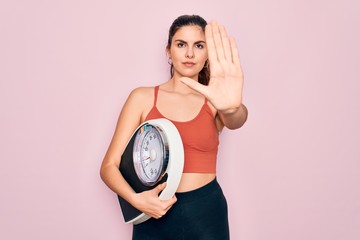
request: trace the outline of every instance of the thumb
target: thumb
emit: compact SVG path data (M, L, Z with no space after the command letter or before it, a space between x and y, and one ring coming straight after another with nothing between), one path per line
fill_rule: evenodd
M207 97L207 86L204 85L199 83L191 78L183 77L179 79L180 81L189 87L198 92L206 97Z
M155 188L154 189L157 194L160 193L164 188L165 190L166 184L166 182L165 182L161 184L160 184Z

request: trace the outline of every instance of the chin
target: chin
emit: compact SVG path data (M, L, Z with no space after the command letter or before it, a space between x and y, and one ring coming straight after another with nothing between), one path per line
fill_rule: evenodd
M198 76L197 74L195 75L189 75L183 74L185 75L180 75L181 77L185 77L190 78L196 80L197 80Z
M182 71L184 72L179 72L179 75L182 77L194 78L192 79L196 78L197 79L199 72L194 73L194 71L189 72L187 71Z

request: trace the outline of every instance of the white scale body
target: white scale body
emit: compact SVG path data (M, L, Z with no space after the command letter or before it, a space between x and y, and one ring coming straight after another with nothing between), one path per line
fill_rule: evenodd
M183 144L179 132L172 122L164 118L160 118L147 121L143 123L135 130L128 143L121 158L119 169L125 179L134 190L137 193L155 188L159 184L166 181L167 184L164 190L160 193L159 198L162 200L170 199L175 193L181 180L184 164L184 153ZM124 218L126 223L138 224L147 220L151 217L135 208L120 196L118 196L119 201Z

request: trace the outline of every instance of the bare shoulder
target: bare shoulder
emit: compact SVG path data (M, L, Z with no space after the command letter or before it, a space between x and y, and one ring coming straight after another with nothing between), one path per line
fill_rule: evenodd
M153 88L155 88L151 86L149 87L150 86L144 87L146 86L139 86L141 87L134 88L132 91L132 93L141 94L147 94L152 91L153 91Z
M154 87L138 87L134 89L133 89L129 95L128 100L131 104L132 106L137 108L141 113L141 120L143 121L152 107L154 102Z
M146 107L147 103L150 102L152 103L152 101L150 100L154 99L154 87L137 87L131 91L127 100L132 102L140 107L142 106Z

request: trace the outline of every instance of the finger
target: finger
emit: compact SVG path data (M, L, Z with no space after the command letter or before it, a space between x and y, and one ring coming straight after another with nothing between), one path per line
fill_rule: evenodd
M192 79L183 77L184 78L180 78L180 81L185 84L189 87L198 92L206 97L207 97L207 90L206 86L197 82Z
M174 204L169 204L167 205L166 206L165 208L164 206L164 215L173 205Z
M223 47L222 38L221 40L221 35L218 24L215 21L211 23L212 29L212 33L214 41L215 48L216 50L217 58L219 61L223 61L225 59L225 55Z
M168 212L173 205L169 205L165 210L165 214Z
M161 184L160 184L155 188L154 189L154 190L157 194L161 192L161 191L165 189L166 185L166 182L165 182Z
M169 199L170 201L171 206L172 205L176 203L177 201L177 199L175 195L173 197Z
M239 54L236 42L234 38L230 38L231 51L232 55L232 61L235 65L240 67L241 69Z
M231 47L229 38L226 30L224 26L220 26L219 28L221 36L222 43L224 52L225 59L231 61L232 57Z
M177 200L176 198L172 197L171 198L165 199L160 199L160 201L165 205L162 205L166 208L167 205L173 205Z
M164 203L165 204L164 207L165 205L164 209L165 213L164 214L174 205L176 201L172 200L174 199L169 199L168 202Z
M215 45L212 31L212 27L211 24L208 24L205 29L206 45L207 45L208 55L209 60L210 64L213 62L218 61L217 56L216 49Z

